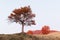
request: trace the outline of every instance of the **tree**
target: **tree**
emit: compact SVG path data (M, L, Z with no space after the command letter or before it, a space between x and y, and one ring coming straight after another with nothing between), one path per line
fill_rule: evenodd
M51 31L50 30L49 26L45 26L47 25L43 26L41 31L42 31L43 34L47 34Z
M35 14L32 13L30 6L24 6L26 7L17 8L19 9L14 9L10 15L8 16L8 20L11 22L15 22L21 24L22 26L22 34L24 31L24 26L27 25L28 26L35 25L35 20L32 19L35 17Z

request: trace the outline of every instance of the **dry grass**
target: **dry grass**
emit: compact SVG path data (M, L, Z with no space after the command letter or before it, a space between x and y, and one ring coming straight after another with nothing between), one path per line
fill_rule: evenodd
M25 33L24 34L20 33L15 33L17 34L0 34L0 40L38 40L38 38L34 36L28 35Z
M53 32L55 33L51 33L46 35L41 34L37 35L38 34L32 35L28 35L24 33L25 34L20 33L12 34L0 34L0 40L60 40L60 32Z
M60 32L55 32L45 35L42 34L38 35L36 34L32 36L35 36L39 38L39 40L60 40Z

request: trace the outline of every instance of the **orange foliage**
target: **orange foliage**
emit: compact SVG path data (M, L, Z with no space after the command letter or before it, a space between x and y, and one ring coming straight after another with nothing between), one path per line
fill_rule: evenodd
M33 34L33 32L29 30L27 33L28 34Z
M42 31L41 29L42 33L43 34L47 34L51 31L50 30L49 26L46 26L42 27Z
M30 6L24 6L26 7L17 8L19 9L14 9L10 15L8 16L8 20L11 22L15 22L21 24L22 24L22 32L24 32L24 26L27 25L28 26L35 25L35 20L32 19L35 17L35 14L33 14L31 9ZM29 30L28 34L32 34L31 30L30 32Z
M13 11L16 15L25 14L31 11L30 6L26 7L22 7L17 9L15 9Z

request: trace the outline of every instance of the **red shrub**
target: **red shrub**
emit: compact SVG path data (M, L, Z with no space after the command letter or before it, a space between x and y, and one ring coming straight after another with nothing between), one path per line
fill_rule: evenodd
M47 34L51 31L50 30L49 26L43 26L41 32L42 30L42 34Z
M28 34L33 34L33 32L29 30L27 33Z

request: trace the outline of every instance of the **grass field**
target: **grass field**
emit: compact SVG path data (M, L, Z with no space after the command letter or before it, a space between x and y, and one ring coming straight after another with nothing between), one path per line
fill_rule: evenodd
M40 34L35 34L32 36L35 36L39 38L39 40L60 40L60 32L54 32L46 35Z
M28 35L25 33L24 34L20 33L10 34L0 34L0 40L60 40L60 32L52 32L54 33L46 34L47 35L40 34Z

